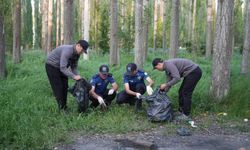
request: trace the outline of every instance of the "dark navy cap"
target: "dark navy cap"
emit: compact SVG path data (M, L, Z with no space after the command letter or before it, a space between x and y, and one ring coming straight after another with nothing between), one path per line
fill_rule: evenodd
M86 54L87 54L87 50L89 45L87 41L83 40L79 40L77 43L78 45L79 43L84 50L83 52Z
M109 74L109 67L106 65L101 65L99 68L99 72L103 74Z
M127 63L126 70L128 75L129 75L137 69L137 65L134 63L129 63L128 65Z

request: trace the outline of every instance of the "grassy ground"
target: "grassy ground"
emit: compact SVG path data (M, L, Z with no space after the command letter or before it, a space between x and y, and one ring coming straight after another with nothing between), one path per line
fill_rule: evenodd
M8 61L8 76L6 80L0 80L0 119L0 149L4 148L9 149L50 149L56 142L67 142L71 140L70 133L75 132L82 134L98 132L99 133L126 133L132 131L141 131L156 127L157 125L147 121L147 117L144 113L134 114L134 107L126 106L119 106L113 103L109 111L104 113L99 110L91 110L86 114L78 114L76 108L76 104L73 97L69 94L68 99L69 113L62 113L58 112L55 100L46 75L44 67L45 57L43 53L39 51L28 51L23 54L23 60L21 64L15 65ZM207 60L202 57L195 57L182 51L179 55L179 57L189 58L199 64L203 71L203 76L196 89L193 95L192 115L197 116L203 113L210 112L214 113L227 112L230 120L247 118L250 114L250 104L249 100L250 94L250 76L244 77L240 75L240 62L241 58L239 54L235 54L232 61L231 87L231 91L228 97L221 103L216 103L209 95L209 90L211 71L211 60ZM81 60L79 68L80 74L86 78L90 79L93 74L97 73L99 65L108 63L108 55L103 56L92 54L89 61L85 61ZM152 71L151 62L154 57L158 57L167 58L163 52L154 53L150 53L145 66L145 70L155 82L155 89L160 83L165 82L165 78L164 74L156 71ZM123 90L122 78L126 64L133 61L133 54L123 53L121 59L121 66L110 68L119 86L119 90ZM178 105L177 93L180 83L170 90L169 94L175 110ZM73 85L72 79L69 85Z

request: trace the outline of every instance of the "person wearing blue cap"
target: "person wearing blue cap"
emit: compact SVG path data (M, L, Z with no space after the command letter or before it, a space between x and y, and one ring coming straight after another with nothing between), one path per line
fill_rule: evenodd
M115 81L112 75L112 74L109 73L109 67L106 65L101 65L99 68L99 73L95 74L92 78L90 82L92 86L92 89L90 93L90 99L92 102L90 106L95 108L96 107L100 104L100 105L105 107L110 105L113 99L115 98L117 89L118 89L118 86ZM107 88L110 83L113 86L109 89Z
M82 53L87 53L87 50L89 45L87 41L83 40L79 40L76 44L70 45L62 45L58 47L51 51L51 52L47 57L47 59L45 65L47 75L55 97L58 105L59 110L65 110L67 107L67 96L68 82L68 78L71 78L75 80L80 80L81 78L77 70L78 62L79 58Z
M131 105L135 105L136 102L136 108L137 110L141 108L142 104L140 97L142 95L147 91L148 94L151 95L153 91L154 90L150 87L153 85L153 81L148 75L146 72L137 69L137 65L134 63L130 63L126 65L126 71L128 71L124 74L123 79L125 90L121 91L117 96L117 98L116 102L119 104L128 103ZM148 84L147 86L145 85L144 80L147 80Z

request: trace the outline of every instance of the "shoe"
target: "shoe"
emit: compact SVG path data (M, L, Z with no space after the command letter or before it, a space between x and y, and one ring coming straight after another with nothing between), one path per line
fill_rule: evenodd
M182 114L179 115L175 117L175 120L178 121L191 121L192 119L188 116L182 113Z

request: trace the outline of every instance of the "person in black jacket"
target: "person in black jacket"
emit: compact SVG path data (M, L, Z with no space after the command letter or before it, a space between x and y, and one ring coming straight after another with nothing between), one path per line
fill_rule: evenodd
M80 56L83 52L86 53L89 45L87 41L83 40L79 40L76 44L72 45L62 45L56 48L48 55L45 66L48 78L53 91L53 93L56 98L59 110L68 108L67 107L67 99L68 79L69 77L75 80L80 80L81 78L77 70L78 62Z

